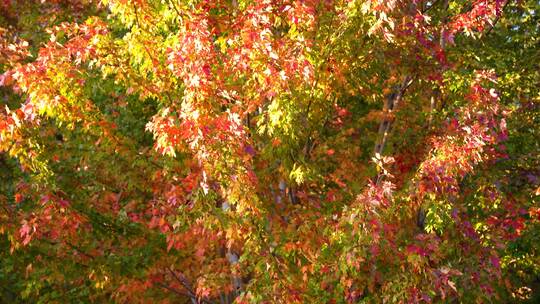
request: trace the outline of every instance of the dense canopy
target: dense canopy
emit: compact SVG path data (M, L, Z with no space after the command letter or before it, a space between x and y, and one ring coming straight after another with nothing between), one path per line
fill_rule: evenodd
M0 0L0 303L499 303L540 301L540 1L533 0Z

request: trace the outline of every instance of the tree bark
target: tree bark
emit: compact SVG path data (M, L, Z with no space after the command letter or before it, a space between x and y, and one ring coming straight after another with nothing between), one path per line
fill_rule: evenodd
M400 102L404 94L408 87L412 84L413 78L410 76L406 76L402 83L394 89L392 93L387 96L383 107L383 111L388 114L392 113L394 109L396 109ZM377 140L374 150L374 156L382 155L388 136L390 130L392 125L392 119L389 117L385 117L379 126Z

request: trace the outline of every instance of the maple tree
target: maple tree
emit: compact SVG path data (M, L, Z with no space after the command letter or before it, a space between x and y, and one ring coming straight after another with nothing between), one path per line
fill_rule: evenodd
M347 303L534 302L540 298L540 141L539 2L531 0L408 0L1 0L0 5L0 179L0 301L14 303Z

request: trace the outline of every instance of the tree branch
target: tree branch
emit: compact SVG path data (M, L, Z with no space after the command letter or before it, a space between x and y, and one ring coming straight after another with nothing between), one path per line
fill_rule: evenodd
M408 89L413 82L414 79L410 75L406 76L401 85L396 88L392 93L387 96L383 110L391 113L398 105L407 89ZM384 118L382 122L380 123L378 133L378 139L374 149L374 155L381 155L387 140L388 134L390 129L392 125L392 120L389 118Z

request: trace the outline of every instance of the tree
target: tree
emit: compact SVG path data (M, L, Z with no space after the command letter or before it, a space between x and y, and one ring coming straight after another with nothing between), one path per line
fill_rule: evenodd
M0 300L15 303L78 303L82 302L155 303L347 303L486 302L533 301L538 298L540 194L539 94L539 1L477 0L473 1L329 0L245 0L69 0L39 1L5 0L0 3L0 88L4 104L0 111L1 233Z

